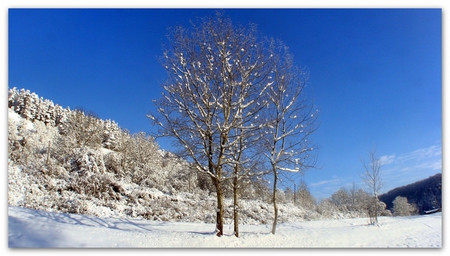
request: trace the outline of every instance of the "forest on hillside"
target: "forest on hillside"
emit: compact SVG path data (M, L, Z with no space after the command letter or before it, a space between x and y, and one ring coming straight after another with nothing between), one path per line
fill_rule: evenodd
M438 210L442 208L442 174L438 173L426 179L421 180L410 184L393 189L384 194L380 195L380 200L386 203L388 209L392 209L394 207L393 203L395 199L399 196L407 198L409 203L416 205L418 210L421 215L427 212L427 211Z

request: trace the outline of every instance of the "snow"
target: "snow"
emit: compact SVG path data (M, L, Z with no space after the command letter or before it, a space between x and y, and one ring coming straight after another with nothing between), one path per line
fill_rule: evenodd
M20 122L24 122L25 123L24 128L30 131L34 131L35 130L34 126L32 122L28 120L23 118L18 114L12 110L13 109L8 108L8 122L15 123L17 126Z
M236 238L232 233L233 225L225 225L225 236L217 237L214 232L215 224L153 221L138 219L110 218L42 211L19 207L8 206L8 248L15 248L442 248L442 213L438 213L427 215L404 217L381 217L379 226L367 225L367 218L295 222L278 224L276 235L271 235L271 225L240 225L240 237Z
M19 117L21 116L12 110L13 109L8 108L8 122L12 122L17 123L21 121L22 119L22 117Z
M103 156L104 156L110 153L114 153L114 151L109 149L103 148L99 148L99 150L102 155Z

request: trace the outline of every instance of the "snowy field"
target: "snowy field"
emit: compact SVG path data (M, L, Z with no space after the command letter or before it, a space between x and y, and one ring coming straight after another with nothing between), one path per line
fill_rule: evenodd
M214 235L214 224L184 223L141 220L103 218L81 215L56 213L9 206L8 211L8 248L15 248L188 248L442 248L442 213L428 215L405 217L380 217L381 226L373 226L367 225L367 219L355 219L285 223L278 225L276 236L270 233L271 225L240 225L241 237L237 238L232 235L232 225L226 225L225 236L220 238Z

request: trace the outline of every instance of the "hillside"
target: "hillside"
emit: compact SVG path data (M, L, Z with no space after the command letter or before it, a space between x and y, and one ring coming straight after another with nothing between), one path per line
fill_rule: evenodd
M8 115L8 205L64 213L84 214L92 216L147 219L148 220L214 223L216 205L215 192L210 179L195 170L189 163L173 154L160 149L154 138L144 133L131 134L112 120L101 120L81 110L72 110L62 107L27 90L13 88L9 90ZM304 200L298 199L295 206L288 194L279 190L279 222L312 220L317 219L362 217L367 216L364 209L350 211L341 209L327 201L317 203L304 187L301 195ZM271 190L264 176L257 179L242 181L239 223L244 224L267 224L273 221L273 209L270 198ZM225 182L225 223L232 223L233 205L231 184Z
M384 202L387 206L387 209L392 209L394 199L398 196L407 197L409 204L414 204L418 207L420 214L424 214L424 212L430 210L434 209L438 209L442 207L442 174L438 173L426 179L418 181L414 183L404 186L393 189L384 194L380 195L380 200Z

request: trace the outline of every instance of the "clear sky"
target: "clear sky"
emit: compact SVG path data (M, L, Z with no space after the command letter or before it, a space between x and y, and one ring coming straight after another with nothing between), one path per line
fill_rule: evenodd
M316 103L320 111L320 129L312 136L318 147L318 169L309 170L303 178L317 199L328 197L342 186L348 187L354 182L361 188L362 158L368 158L367 150L376 145L378 154L385 162L383 169L385 185L382 192L426 178L442 171L442 9L228 9L224 11L236 23L246 24L252 22L257 24L260 32L268 36L281 39L290 49L298 66L304 67L310 72L309 84L314 90ZM160 96L160 84L167 75L156 59L162 54L162 44L166 42L167 27L179 25L189 26L189 19L214 14L214 9L191 9L8 9L8 87L25 88L64 107L81 108L95 112L101 119L113 119L122 127L134 133L140 131L151 132L153 128L145 115L153 108L152 100ZM161 148L167 148L167 144L161 143Z

